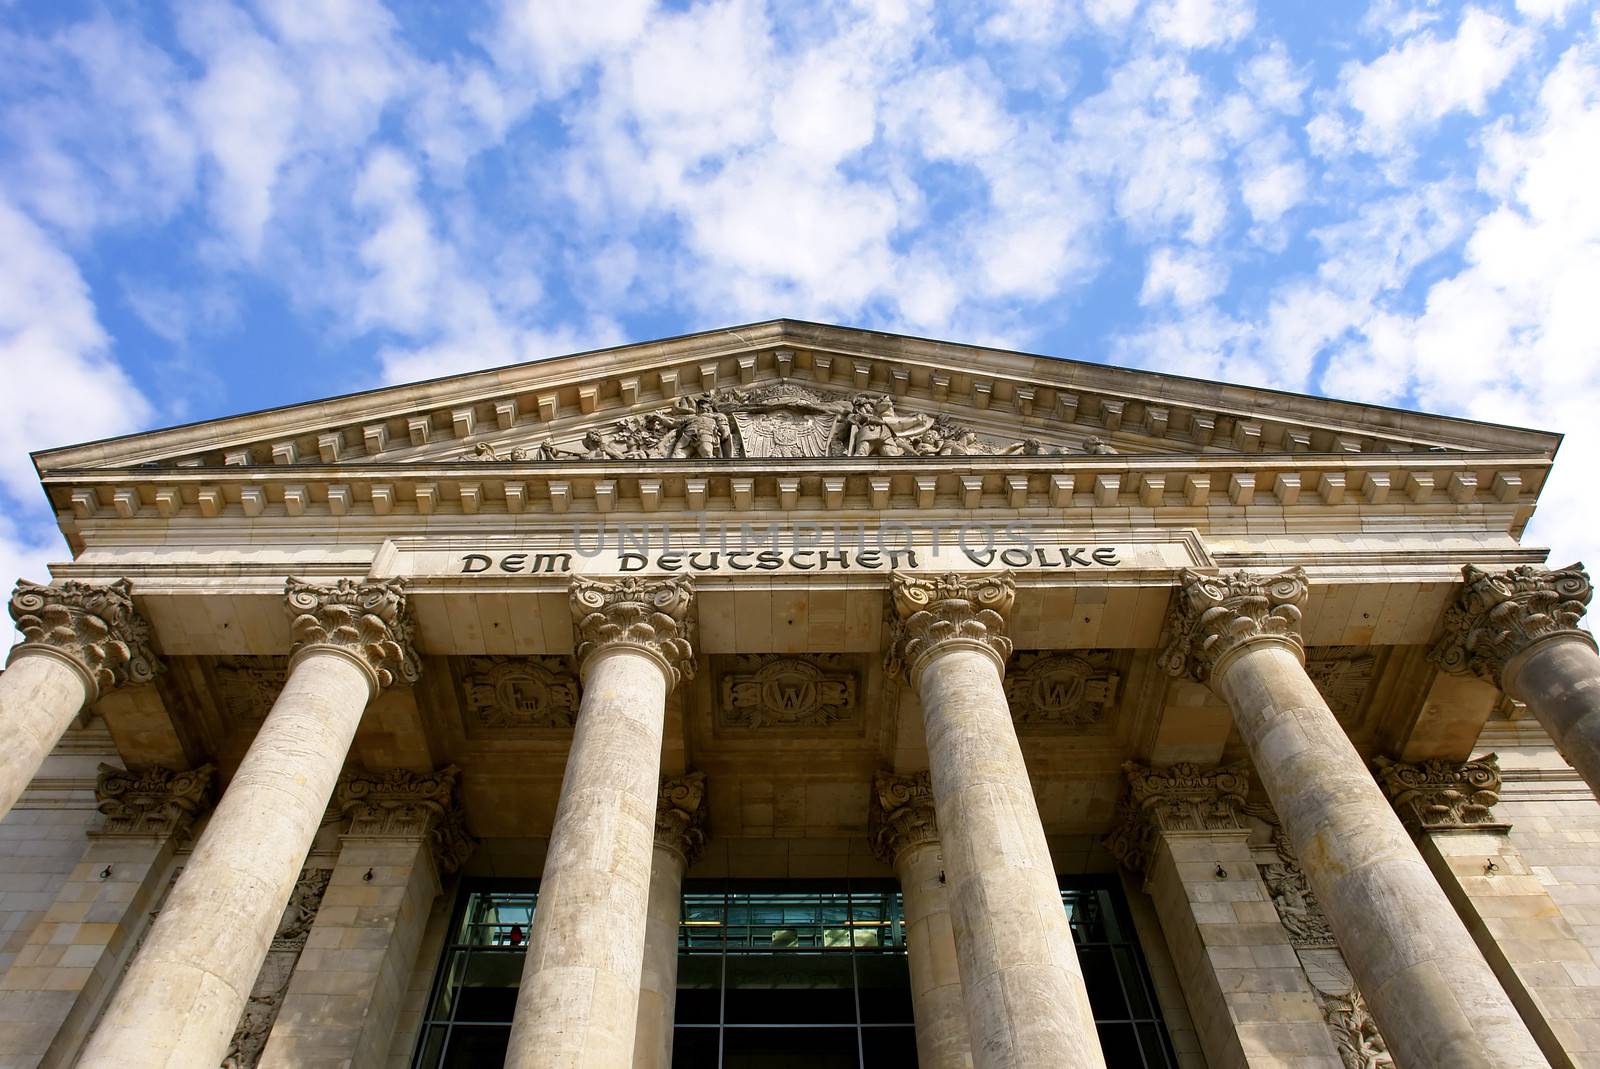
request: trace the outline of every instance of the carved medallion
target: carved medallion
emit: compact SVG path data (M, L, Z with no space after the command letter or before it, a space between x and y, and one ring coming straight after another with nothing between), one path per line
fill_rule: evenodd
M250 721L264 719L282 690L287 674L287 657L252 657L221 657L214 663L213 672L219 704L233 718Z
M1312 648L1306 651L1306 672L1333 712L1340 718L1350 718L1357 715L1374 676L1376 658L1370 648L1350 646Z
M460 680L469 727L490 730L566 730L575 724L579 706L579 686L566 658L550 656L516 657L492 655L467 657L460 669Z
M1044 725L1077 728L1102 722L1116 695L1119 677L1111 668L1110 651L1057 652L1031 651L1016 654L1008 667L1005 679L1005 691L1014 722L1019 725Z
M839 654L805 656L781 655L750 655L737 658L734 668L722 676L718 714L720 726L747 729L790 729L819 728L857 717L857 676Z

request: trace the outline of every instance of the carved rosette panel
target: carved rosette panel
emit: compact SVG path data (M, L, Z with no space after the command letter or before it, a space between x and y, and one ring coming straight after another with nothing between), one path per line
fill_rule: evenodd
M1185 761L1160 770L1128 761L1122 767L1129 787L1126 796L1119 804L1116 821L1105 841L1109 851L1125 866L1136 872L1145 873L1158 835L1248 830L1242 815L1249 788L1249 772L1242 764L1208 769Z
M891 597L893 612L887 670L894 676L916 684L923 659L947 647L962 646L981 649L990 654L1002 669L1012 653L1012 643L1005 633L1005 619L1015 600L1015 580L1010 572L972 575L950 572L926 578L895 571L891 576Z
M875 773L868 815L868 836L874 855L891 867L902 852L913 846L939 842L930 775L927 769L903 775L887 772Z
M576 655L580 666L586 666L592 656L606 649L625 647L654 658L668 671L669 689L694 675L694 655L689 636L692 627L693 585L687 576L676 576L660 579L624 577L615 580L574 578L570 590L570 602L578 638Z
M858 676L844 657L836 654L802 655L740 655L721 677L717 711L719 728L754 730L796 730L819 729L858 719Z
M257 1065L279 1011L288 986L332 874L331 870L307 868L300 873L273 937L270 948L256 979L223 1062L223 1069L253 1069Z
M356 837L387 837L427 839L441 873L455 873L470 856L476 844L465 828L464 815L457 785L460 769L453 766L431 773L417 773L398 768L375 774L346 773L339 781L333 804L348 822L347 834Z
M1080 728L1102 723L1115 699L1120 679L1112 667L1112 654L1108 651L1055 652L1050 651L1017 652L1008 667L1004 685L1013 720L1017 725Z
M1324 1019L1333 1036L1344 1069L1394 1069L1394 1062L1359 990L1353 987L1345 993L1329 995L1318 992Z
M1332 711L1342 719L1352 718L1359 712L1375 674L1376 657L1368 647L1315 647L1306 651L1306 672Z
M492 655L468 657L459 663L458 671L464 706L470 728L509 733L546 730L565 731L574 727L579 709L580 692L577 678L566 658L550 656L513 657Z
M1463 568L1464 587L1458 600L1445 611L1443 635L1430 652L1430 659L1452 674L1471 673L1499 687L1506 662L1538 641L1558 635L1575 635L1595 646L1595 639L1578 625L1592 597L1592 585L1581 563L1553 570L1524 565L1504 572L1489 572L1469 564Z
M290 656L313 646L333 646L353 655L370 670L379 690L397 682L412 683L420 676L420 666L413 646L413 625L406 611L403 579L368 582L340 579L330 586L319 586L291 578L286 583L286 599L294 641Z
M9 603L10 614L24 641L11 651L13 658L29 649L42 647L69 658L80 667L91 686L90 704L101 695L124 685L148 683L162 667L153 650L148 624L133 608L130 582L125 579L101 586L70 580L55 586L18 580Z
M97 809L103 818L91 834L98 837L166 837L187 835L195 818L208 803L210 783L216 767L210 764L186 772L174 772L161 768L135 772L102 763L99 767L96 788Z
M1492 808L1499 800L1501 777L1496 754L1491 753L1466 762L1432 759L1413 764L1399 762L1380 756L1373 759L1375 773L1405 827L1414 835L1424 832L1458 830L1500 831L1509 829L1510 825L1495 820Z
M219 703L232 717L249 721L265 719L281 692L288 673L287 657L249 657L239 656L218 658L211 669Z
M1274 575L1264 576L1241 571L1208 577L1185 568L1166 624L1170 638L1160 662L1174 676L1188 676L1201 683L1207 682L1220 659L1252 641L1272 640L1284 644L1305 655L1299 627L1309 590L1304 569L1296 568Z
M659 789L655 821L654 841L656 846L672 851L683 857L685 867L692 865L704 848L707 838L705 828L707 805L704 773L694 772L681 776L663 778Z

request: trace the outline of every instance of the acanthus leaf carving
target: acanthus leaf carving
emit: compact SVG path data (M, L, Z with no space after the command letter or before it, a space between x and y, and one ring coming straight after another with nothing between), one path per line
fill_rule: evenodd
M663 777L658 794L655 822L654 842L657 846L679 854L684 860L685 867L692 865L704 848L707 838L705 828L707 810L706 777L703 772L692 772L681 776Z
M1443 634L1430 652L1430 659L1450 674L1473 674L1499 687L1506 662L1541 640L1557 636L1574 636L1596 646L1594 637L1578 625L1592 597L1592 586L1581 562L1557 570L1526 565L1495 573L1467 564L1463 570L1464 586L1459 598L1445 610Z
M1417 763L1406 763L1379 756L1372 760L1376 776L1405 827L1414 835L1430 831L1469 830L1492 831L1509 829L1510 825L1495 820L1492 808L1499 800L1501 777L1497 755L1491 753L1465 762L1431 758Z
M286 603L291 616L291 629L295 640L291 650L291 661L298 652L315 646L335 646L368 667L378 690L399 682L412 683L420 676L420 667L413 644L413 624L407 612L403 578L365 582L341 578L330 586L312 584L290 577L286 584Z
M1005 632L1005 619L1015 600L1015 580L1010 571L970 575L952 572L926 577L896 571L891 576L891 640L887 667L890 673L916 685L923 659L942 649L958 646L980 649L993 658L1002 671L1012 652L1012 644Z
M1174 596L1167 624L1169 639L1160 661L1169 673L1207 683L1220 659L1252 642L1271 641L1290 647L1304 659L1304 646L1300 631L1302 612L1309 593L1305 571L1297 567L1274 575L1260 575L1242 570L1210 577L1185 568Z
M340 778L333 804L348 821L347 835L354 837L394 837L427 840L441 873L455 873L470 857L477 843L467 832L458 787L459 768L450 766L431 773L419 773L397 768L374 774L348 773Z
M570 602L578 637L576 655L582 671L597 652L618 647L627 647L655 659L668 674L670 688L694 675L694 654L689 637L694 598L692 581L684 575L655 579L627 576L616 579L574 578L570 588Z
M1345 1069L1394 1069L1394 1062L1360 991L1354 987L1344 994L1329 995L1318 992L1324 1019L1334 1038L1335 1044Z
M96 789L97 809L102 816L101 823L90 833L97 837L167 837L187 835L196 817L207 804L214 765L208 764L189 771L175 772L162 768L132 771L101 763L98 770Z
M905 774L881 772L875 773L868 815L868 836L874 855L891 867L902 852L915 846L939 843L939 837L929 770L921 770Z
M130 581L121 579L109 584L93 584L72 580L51 586L18 579L9 603L9 612L24 641L11 651L12 658L41 648L69 660L79 669L88 688L90 705L101 695L119 687L150 682L162 666L151 645L150 627L133 606Z
M1164 769L1156 769L1131 761L1122 766L1128 787L1105 844L1114 857L1133 872L1145 873L1158 836L1165 834L1235 832L1248 831L1242 817L1249 788L1249 772L1243 764L1209 768L1182 761Z

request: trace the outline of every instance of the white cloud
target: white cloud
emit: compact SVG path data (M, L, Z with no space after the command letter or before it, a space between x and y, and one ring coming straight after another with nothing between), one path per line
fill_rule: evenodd
M1156 37L1184 48L1207 48L1230 43L1243 37L1254 25L1254 6L1251 0L1155 0L1147 10L1146 19L1150 30Z
M1189 308L1214 298L1227 286L1227 269L1212 256L1193 250L1181 250L1165 247L1156 249L1151 256L1139 300L1142 305L1153 305L1166 300L1180 308Z
M1516 9L1524 16L1534 21L1543 21L1554 20L1558 22L1564 21L1568 9L1574 6L1575 0L1516 0Z

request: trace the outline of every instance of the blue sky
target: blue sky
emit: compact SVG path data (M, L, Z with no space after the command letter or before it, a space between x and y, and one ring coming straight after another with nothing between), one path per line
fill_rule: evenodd
M1562 430L1569 435L1531 535L1564 563L1600 548L1586 491L1600 442L1600 14L1585 0L1502 0L1463 5L1407 0L1253 3L1249 0L1019 0L1006 4L675 2L530 0L473 7L436 0L205 0L144 4L0 1L0 383L0 577L44 577L44 562L65 556L26 456L30 450L407 380L778 316L846 323Z

